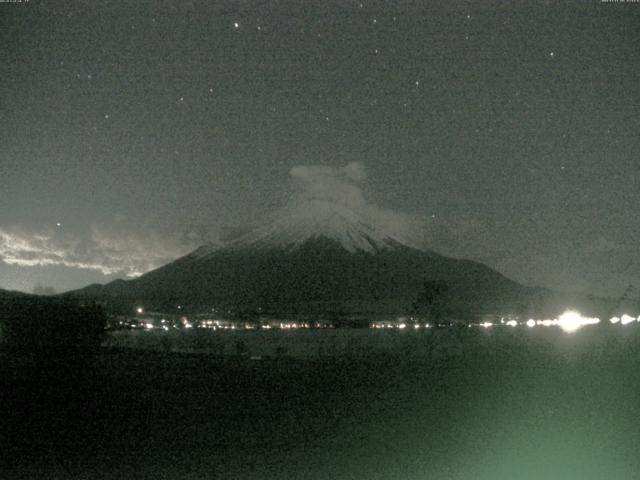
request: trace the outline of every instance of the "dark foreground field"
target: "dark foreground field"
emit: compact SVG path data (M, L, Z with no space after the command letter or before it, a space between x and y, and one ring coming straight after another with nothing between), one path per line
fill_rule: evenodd
M457 333L461 347L455 354L419 359L403 353L365 359L336 358L255 360L105 349L85 367L56 359L27 378L5 376L0 385L0 479L211 479L577 479L640 479L640 337L637 326L621 328L589 327L571 336L554 329Z

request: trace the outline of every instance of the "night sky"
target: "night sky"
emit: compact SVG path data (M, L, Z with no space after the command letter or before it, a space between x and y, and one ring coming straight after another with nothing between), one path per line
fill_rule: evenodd
M329 171L358 171L354 185L371 205L414 218L423 228L422 244L443 254L480 260L519 282L564 290L620 295L630 282L640 287L640 188L640 3L585 2L539 2L207 1L24 1L0 4L0 288L28 291L64 290L139 274L183 255L205 242L218 242L259 221L291 199L296 171L321 164Z

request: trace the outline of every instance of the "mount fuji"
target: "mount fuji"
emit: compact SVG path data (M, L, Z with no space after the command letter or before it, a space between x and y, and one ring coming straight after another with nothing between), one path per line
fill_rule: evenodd
M275 218L223 246L206 245L175 261L132 280L117 280L106 285L93 285L70 294L101 301L129 309L135 304L143 304L149 309L175 309L178 304L192 311L209 311L213 309L240 313L333 315L394 314L409 312L428 282L446 285L446 302L449 313L459 315L520 309L526 304L530 289L520 285L488 267L476 262L445 257L416 246L407 231L364 211L355 211L339 204L323 200L312 200L284 210Z

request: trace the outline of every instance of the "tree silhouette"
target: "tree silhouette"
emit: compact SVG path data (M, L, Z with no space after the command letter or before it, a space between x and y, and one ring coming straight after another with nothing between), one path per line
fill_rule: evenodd
M419 292L412 306L412 314L425 317L430 321L437 322L444 318L447 310L447 304L446 295L450 288L446 283L439 281L424 281L423 287Z

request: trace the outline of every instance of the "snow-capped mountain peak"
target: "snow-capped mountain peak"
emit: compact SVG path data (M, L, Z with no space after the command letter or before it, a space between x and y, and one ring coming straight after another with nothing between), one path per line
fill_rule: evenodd
M384 249L396 248L400 244L411 246L409 242L393 232L388 226L376 221L364 212L358 212L336 203L320 200L312 200L284 210L273 220L268 222L245 235L232 244L233 247L255 247L259 248L280 247L293 249L310 239L317 238L325 238L336 242L349 252L363 251L372 253Z

